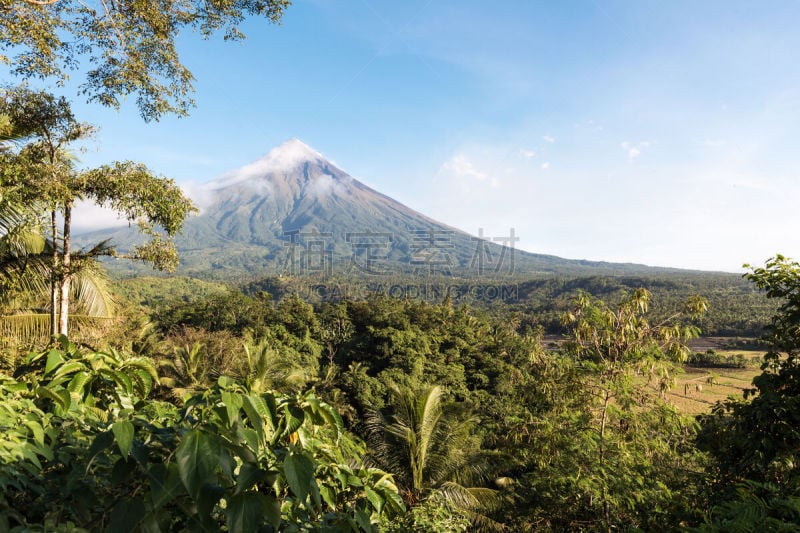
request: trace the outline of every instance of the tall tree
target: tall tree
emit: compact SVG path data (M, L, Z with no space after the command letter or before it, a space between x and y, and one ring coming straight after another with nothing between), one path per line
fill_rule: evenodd
M149 242L136 248L129 257L150 262L158 269L172 270L177 264L177 254L172 237L181 230L183 221L195 208L172 180L155 176L144 165L131 162L119 162L84 171L77 171L66 152L67 147L92 133L93 127L76 120L66 99L23 88L9 91L0 105L0 113L9 117L13 128L29 132L26 142L16 150L3 155L5 163L4 182L17 188L21 197L31 204L45 205L50 213L51 262L50 267L51 301L51 335L68 334L68 325L71 285L78 268L100 255L114 255L113 249L102 243L88 250L73 253L71 241L73 208L77 200L86 199L111 209L139 226L140 231L149 237Z
M62 81L68 78L68 71L84 68L87 73L81 89L92 100L108 106L119 107L121 99L133 94L144 120L157 120L166 113L186 114L192 104L192 73L181 63L175 41L179 34L188 29L208 38L219 31L223 31L225 40L238 40L246 37L237 27L248 16L263 17L274 24L279 22L285 10L290 4L289 0L167 0L155 1L102 0L0 0L0 52L7 51L14 56L0 55L0 63L8 63L14 73L25 78L47 78ZM88 59L88 70L82 61Z
M796 530L800 515L800 264L779 254L760 268L751 267L745 277L766 292L767 297L781 303L768 328L766 339L770 346L761 367L762 373L753 379L753 387L744 391L744 398L728 400L717 404L712 415L703 416L699 444L717 459L717 475L713 480L719 503L706 529L712 531L744 531L761 529L779 531Z
M684 361L690 352L683 341L700 333L694 325L681 323L682 318L695 319L705 311L706 302L699 298L692 298L681 311L656 324L650 324L646 317L651 295L646 289L637 289L614 307L582 293L577 297L574 308L563 318L571 333L564 349L573 359L576 366L573 376L576 402L571 412L559 412L549 436L559 442L548 452L554 455L541 460L551 475L562 469L550 479L562 486L560 510L570 527L585 527L610 531L625 523L645 527L644 520L658 509L662 512L671 505L676 484L670 478L685 469L679 446L691 436L691 428L661 396L669 388L676 363ZM547 431L538 445L546 451Z
M50 287L51 335L55 336L58 332L59 287L65 270L69 268L70 256L70 245L68 237L63 243L65 253L60 255L58 247L58 212L62 206L68 216L75 194L69 190L68 182L73 172L72 163L66 152L66 146L93 133L89 125L76 121L67 101L42 92L36 92L25 89L7 91L4 100L0 102L0 113L9 117L12 131L25 131L28 142L15 152L4 154L4 183L15 188L22 201L30 205L44 205L49 212L51 246ZM65 220L69 229L69 216ZM66 264L61 264L65 256Z

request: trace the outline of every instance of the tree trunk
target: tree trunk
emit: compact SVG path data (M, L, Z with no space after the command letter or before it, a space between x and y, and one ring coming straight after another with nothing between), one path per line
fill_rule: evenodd
M59 333L66 336L68 332L69 306L71 279L70 265L71 259L70 255L71 215L72 202L66 202L64 207L63 240L62 256L61 261L63 272L61 279L60 290L59 325Z
M605 436L609 404L611 395L609 390L605 388L604 393L600 432L599 461L601 473L605 470L605 453L606 449L605 442ZM606 532L611 533L610 513L606 485L605 475L603 473L602 487L602 491L601 495L602 499L603 513L606 525Z
M50 302L51 306L50 313L50 327L51 341L55 341L58 334L58 307L59 303L58 294L58 290L60 285L59 274L59 260L57 232L57 213L54 206L51 212L52 253L52 262L50 276Z

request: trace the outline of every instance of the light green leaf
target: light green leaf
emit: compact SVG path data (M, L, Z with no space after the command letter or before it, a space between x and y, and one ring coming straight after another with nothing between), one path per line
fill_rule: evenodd
M59 351L52 349L48 354L45 369L45 374L50 372L64 362L64 360Z
M368 487L365 487L365 491L367 498L372 505L375 510L379 513L381 512L384 505L385 501L380 495Z
M123 458L128 456L132 447L135 428L131 422L127 420L124 420L113 423L111 428Z

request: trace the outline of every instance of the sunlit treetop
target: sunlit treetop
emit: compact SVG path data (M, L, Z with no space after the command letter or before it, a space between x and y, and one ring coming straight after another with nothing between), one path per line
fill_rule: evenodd
M193 104L193 75L181 62L174 42L180 32L186 29L200 33L205 39L221 31L226 40L237 40L246 37L237 27L247 16L260 16L273 23L279 22L291 0L0 0L0 61L8 65L13 73L22 78L48 79L63 83L70 71L86 70L86 79L79 86L88 99L117 109L125 97L134 96L145 121L158 120L165 114L186 115Z

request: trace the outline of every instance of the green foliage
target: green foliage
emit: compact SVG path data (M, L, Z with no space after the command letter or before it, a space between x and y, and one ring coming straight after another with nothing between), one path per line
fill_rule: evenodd
M525 313L527 319L543 325L548 334L567 333L560 316L571 308L571 300L581 291L587 293L612 305L621 301L629 294L638 288L646 288L653 296L649 315L653 321L657 322L665 319L691 295L701 294L708 300L708 311L696 322L705 335L734 336L757 336L762 334L764 327L776 306L767 299L763 293L736 275L704 272L676 272L671 274L652 274L604 276L562 276L521 280L518 286L519 300L513 307Z
M154 314L164 332L177 330L181 325L204 329L211 332L226 330L240 336L246 331L257 337L267 334L267 324L276 320L276 312L271 300L251 297L234 290L219 290L203 298L183 298L158 307Z
M473 432L475 420L459 420L454 410L442 404L443 391L438 385L415 391L393 386L391 404L393 414L388 417L379 412L374 412L365 420L370 448L370 459L381 467L395 473L402 494L410 507L427 501L425 508L413 517L416 527L422 527L430 513L455 517L462 515L493 529L502 527L478 512L491 508L497 503L496 491L478 486L489 481L493 473L500 469L506 460L501 455L480 451L480 441ZM437 514L435 506L444 507Z
M412 508L402 520L397 520L383 526L381 530L390 533L457 533L469 531L471 522L466 511L442 503L433 499L429 499L422 502Z
M712 349L710 349L703 353L697 352L692 353L688 358L687 365L694 367L730 368L746 368L750 362L741 354L724 355L719 353Z
M668 389L688 351L683 342L696 332L696 315L705 305L697 298L672 312L649 313L651 294L641 290L607 303L586 296L574 301L566 321L572 335L548 353L542 346L542 333L525 315L498 308L493 314L467 307L377 297L312 307L292 294L277 302L262 294L247 296L227 290L162 306L153 315L165 319L161 326L127 330L125 343L159 359L156 394L179 405L155 402L101 365L120 370L129 357L110 350L85 352L69 346L31 356L20 394L57 425L55 446L66 455L58 466L36 454L46 478L23 477L30 490L15 493L8 509L33 509L24 519L36 525L54 518L91 530L133 523L143 517L162 530L217 529L345 530L416 531L671 529L694 527L707 517L706 527L728 530L750 520L791 520L796 496L781 479L748 480L734 476L693 447L698 423L682 416L669 402ZM70 383L98 368L80 394L69 394ZM36 441L30 428L14 442ZM345 428L361 434L367 445L350 435ZM725 435L714 441L727 447ZM792 472L789 462L779 472Z
M106 207L119 214L129 221L137 223L141 232L149 237L149 241L134 248L130 254L131 258L152 263L155 269L173 271L178 263L177 251L171 238L181 231L184 220L197 210L173 180L156 176L143 164L126 161L103 166L83 172L78 176L79 182L78 194L94 201L97 205ZM162 229L164 233L158 233L157 227Z
M695 505L696 485L691 473L700 464L689 446L696 427L661 398L675 371L674 363L682 360L689 353L682 341L696 334L696 328L677 322L684 313L690 318L702 312L706 303L694 298L668 321L650 325L645 317L650 301L650 293L641 288L613 307L584 295L578 297L572 310L564 318L571 331L564 356L552 364L556 379L555 388L545 394L553 399L552 409L531 425L530 453L527 458L530 469L516 491L532 512L520 524L520 528L531 528L538 523L561 529L584 528L609 531L621 527L660 528L663 524L693 518L681 514Z
M26 78L48 78L62 81L67 78L67 72L80 64L80 59L88 59L89 64L82 90L92 100L108 106L119 107L121 99L133 94L144 120L157 120L165 113L186 114L191 104L192 74L180 61L175 42L179 33L188 29L196 31L206 38L221 30L226 39L239 39L244 37L237 27L247 16L261 16L272 22L278 22L289 4L289 0L273 0L254 2L245 0L200 2L196 1L164 4L103 2L15 0L1 0L0 5L0 51L13 52L14 57L0 56L0 63L9 63L13 73Z
M734 399L718 404L712 414L702 418L703 430L698 440L699 446L709 451L717 461L718 476L713 486L722 502L712 515L711 525L721 527L729 521L754 523L749 517L754 509L785 527L797 520L797 503L800 496L800 388L800 327L800 264L779 255L767 261L764 268L752 268L746 277L766 292L767 297L778 300L780 305L768 328L767 339L772 349L765 355L761 374L753 378L753 388L745 391L745 399Z
M288 397L269 392L256 394L224 377L216 385L187 399L183 409L146 399L155 372L153 364L140 358L127 358L114 353L83 352L64 341L64 348L32 355L18 380L0 379L0 423L6 429L0 439L0 520L5 530L44 527L55 520L89 530L133 531L216 530L225 527L230 531L299 531L304 530L375 531L383 516L404 512L403 504L389 474L361 466L358 459L364 447L346 434L336 411L311 394Z
M42 91L33 91L23 87L8 91L0 101L0 114L9 117L12 129L26 133L25 142L16 150L5 150L0 155L3 165L1 185L15 187L21 200L48 211L50 215L50 246L46 254L25 253L32 256L38 255L39 265L45 257L50 261L41 265L46 271L39 277L49 278L50 294L51 336L68 333L72 283L76 282L77 288L96 302L109 303L101 294L105 288L96 261L99 256L115 255L115 251L105 241L76 253L71 248L71 227L74 203L80 199L87 199L113 210L139 225L140 231L151 239L133 251L131 257L149 262L159 269L174 270L178 259L172 237L181 230L184 219L196 209L172 180L155 176L143 165L130 162L120 162L81 172L76 171L66 151L70 144L86 137L94 131L91 127L76 120L67 101ZM96 274L94 283L81 282L89 273ZM59 215L62 220L60 235L58 227Z
M164 277L146 276L118 281L115 288L120 295L131 303L156 311L163 306L167 305L174 306L176 302L197 304L207 297L227 294L231 290L224 284L177 276Z
M786 496L780 488L772 484L748 481L738 484L734 496L715 506L707 523L703 524L694 530L700 532L750 532L754 531L789 532L797 531L797 525L800 521L800 497L794 496Z

